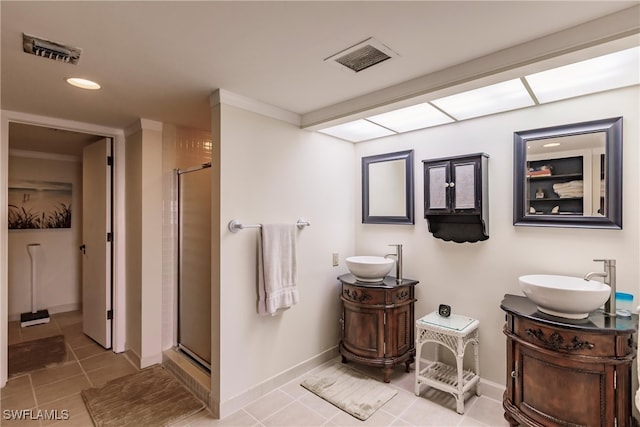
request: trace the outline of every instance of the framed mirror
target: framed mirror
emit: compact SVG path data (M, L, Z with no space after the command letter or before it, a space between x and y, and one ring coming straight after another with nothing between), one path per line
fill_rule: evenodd
M413 165L413 150L370 156L362 158L362 222L370 224L414 224L414 188Z
M622 229L622 117L612 118L546 128L514 132L514 225Z

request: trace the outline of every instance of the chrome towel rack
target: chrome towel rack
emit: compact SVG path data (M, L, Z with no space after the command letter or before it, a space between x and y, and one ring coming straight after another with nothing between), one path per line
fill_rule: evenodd
M249 228L261 228L261 224L241 224L238 220L233 219L228 224L228 229L233 233L235 233L242 229ZM295 222L298 229L302 229L307 226L310 226L310 222L304 219L299 219Z

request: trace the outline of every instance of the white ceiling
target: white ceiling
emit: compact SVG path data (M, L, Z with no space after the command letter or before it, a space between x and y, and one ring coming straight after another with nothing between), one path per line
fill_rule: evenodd
M311 116L328 108L456 66L575 26L638 5L638 1L331 1L225 1L147 1L131 2L97 1L2 1L1 6L1 109L29 113L125 129L140 117L202 129L210 129L209 95L218 87L298 114ZM398 53L398 57L356 74L341 70L327 63L323 59L372 36ZM22 32L83 49L78 66L25 54L22 50ZM70 76L89 78L102 84L101 91L84 91L70 86L63 81ZM557 47L548 46L549 53Z

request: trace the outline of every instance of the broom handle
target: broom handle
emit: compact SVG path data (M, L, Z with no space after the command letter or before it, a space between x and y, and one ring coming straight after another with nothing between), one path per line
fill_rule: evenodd
M28 250L31 261L31 313L37 313L36 296L36 258L40 244L30 244L26 246L28 246Z

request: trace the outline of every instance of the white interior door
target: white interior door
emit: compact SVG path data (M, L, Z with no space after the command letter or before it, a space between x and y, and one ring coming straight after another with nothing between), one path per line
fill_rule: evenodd
M85 147L83 151L83 225L81 253L82 259L82 296L83 332L105 348L111 348L112 284L111 276L112 272L111 229L111 168L110 163L111 143L110 139L105 139Z

